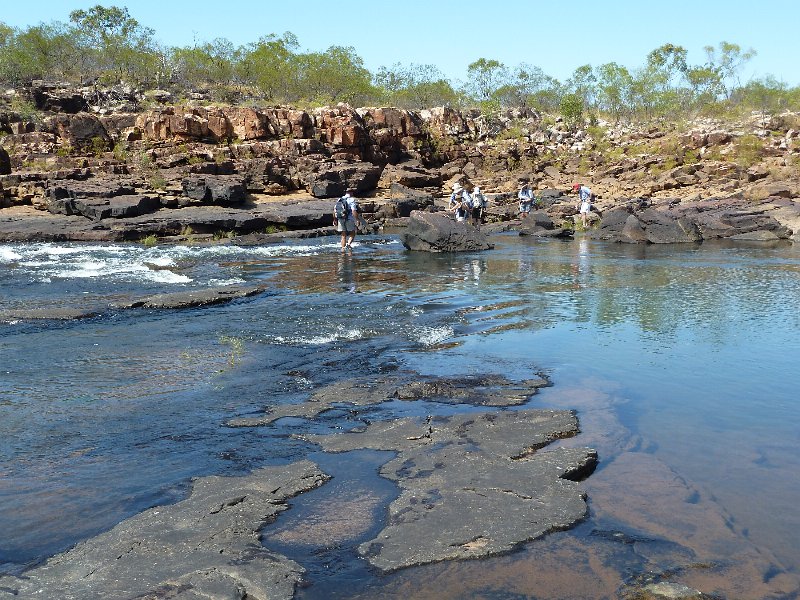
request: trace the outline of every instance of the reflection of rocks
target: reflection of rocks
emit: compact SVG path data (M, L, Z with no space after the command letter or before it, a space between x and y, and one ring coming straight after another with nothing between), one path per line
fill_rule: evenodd
M486 375L451 378L427 377L416 375L412 383L398 377L375 378L368 377L345 380L317 389L305 403L271 406L268 414L260 417L230 419L226 425L234 427L247 427L267 425L283 417L295 417L312 418L339 405L364 406L377 404L395 399L406 401L424 400L443 403L482 406L503 406L522 405L542 387L550 385L549 381L543 378L513 382L501 375Z
M291 598L304 570L300 565L263 547L259 540L259 530L286 508L288 499L321 485L329 478L311 462L305 461L285 466L264 468L241 478L209 477L196 480L190 497L174 505L150 509L121 523L108 532L93 538L25 573L25 578L0 577L0 589L20 597L60 598L66 600L89 598L174 598L178 599Z
M575 482L593 471L597 461L596 453L589 448L563 449L546 452L540 450L553 440L574 435L578 432L577 418L569 411L527 410L525 411L463 415L425 420L408 419L371 424L363 432L328 436L306 436L309 440L320 443L326 451L339 452L362 448L397 451L399 456L381 468L381 475L397 482L403 492L390 507L389 523L376 538L361 545L358 552L383 572L449 559L484 557L512 550L521 543L573 525L587 514L584 495Z

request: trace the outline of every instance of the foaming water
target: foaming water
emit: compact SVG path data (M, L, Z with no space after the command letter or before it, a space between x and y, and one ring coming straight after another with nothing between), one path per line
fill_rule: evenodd
M512 556L423 567L379 579L359 566L353 549L379 526L388 491L371 494L367 476L345 504L358 512L357 524L341 519L342 550L326 549L325 558L339 566L328 576L289 510L278 519L281 550L308 565L313 579L298 595L309 598L388 597L614 597L629 572L647 572L705 560L732 565L728 570L690 569L684 579L707 591L738 598L790 597L800 568L796 510L800 407L798 401L800 342L800 250L790 245L624 246L581 240L562 242L498 236L494 252L441 256L405 252L394 237L363 237L345 254L333 238L256 247L63 244L0 245L0 309L30 307L95 307L100 316L78 322L0 324L0 562L7 571L57 552L147 507L181 498L191 477L215 473L238 474L264 464L296 460L319 449L290 435L307 432L336 432L372 420L474 409L430 403L392 403L359 411L333 410L314 421L283 419L266 427L235 429L224 426L231 417L257 416L270 406L306 401L315 388L341 379L402 370L449 376L495 373L519 380L544 371L554 384L533 398L531 405L576 409L583 434L565 443L597 447L601 466L585 483L592 515L581 527L534 542ZM144 295L242 282L264 282L269 293L219 306L181 311L113 310L112 303ZM321 524L336 510L331 499L316 511L311 495L293 500L303 518Z

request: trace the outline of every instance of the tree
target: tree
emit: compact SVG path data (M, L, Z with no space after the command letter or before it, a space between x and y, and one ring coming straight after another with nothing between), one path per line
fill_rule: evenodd
M534 106L542 110L557 110L562 93L560 83L555 79L545 74L540 67L523 63L516 67L510 82L501 87L494 93L493 97L497 98L502 106L510 106L521 107Z
M298 62L294 51L300 46L297 37L292 33L287 31L280 37L274 34L264 37L244 51L238 66L240 70L249 74L253 82L268 101L283 100L288 100L297 86Z
M412 64L406 67L397 63L390 68L382 67L374 77L373 81L382 102L405 108L419 109L435 106L458 104L459 96L441 72L435 65L427 64Z
M128 9L112 6L107 8L98 4L87 11L83 10L75 10L70 13L70 20L73 24L76 43L82 51L80 56L84 72L90 74L92 78L120 81L128 79L136 81L146 81L154 75L147 70L159 62L154 51L153 30L142 26L129 14Z
M486 102L492 100L494 93L509 82L508 70L504 64L496 60L489 60L481 58L467 66L467 73L469 82L468 89L478 102Z
M6 65L2 68L5 73L4 79L16 84L27 84L34 79L55 78L64 79L75 74L76 48L66 27L59 22L48 25L43 24L29 28L21 33L12 30L12 34L6 34L2 56L0 63Z
M222 86L231 83L234 79L234 59L236 51L231 42L224 38L218 38L209 42L189 48L175 48L172 53L172 59L173 79L188 87L193 88L208 86Z
M578 94L572 93L564 95L560 103L560 111L563 118L567 125L571 127L577 127L583 120L584 107L583 100Z
M595 87L596 80L591 65L587 64L575 69L572 75L567 81L565 85L567 90L581 98L583 107L588 109L594 105Z
M353 102L358 98L370 95L372 91L369 71L363 65L363 60L356 53L354 47L331 46L324 52L299 55L298 92L305 98L315 102L331 103L340 101Z
M736 44L723 41L718 44L717 50L712 46L703 47L708 59L707 68L716 73L720 81L724 87L726 98L730 99L733 89L739 85L738 72L746 63L756 55L756 51L752 49L742 53L741 47Z
M613 116L618 123L624 113L631 110L630 102L631 98L633 79L627 68L612 62L596 67L597 97L599 107Z

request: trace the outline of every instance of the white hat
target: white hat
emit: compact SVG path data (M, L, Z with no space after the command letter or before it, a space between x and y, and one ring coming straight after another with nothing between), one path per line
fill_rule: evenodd
M462 191L463 189L462 185L458 182L456 182L453 186L453 191L457 193L458 192Z
M480 193L480 188L479 186L475 186L474 188L474 192L478 193L479 191Z

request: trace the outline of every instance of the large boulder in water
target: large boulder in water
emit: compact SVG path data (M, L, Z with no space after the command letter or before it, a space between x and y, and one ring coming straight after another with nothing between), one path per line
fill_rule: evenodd
M702 241L702 235L694 221L683 216L674 215L653 209L648 209L641 211L632 211L623 207L606 212L603 216L600 228L592 234L595 238L611 241L629 243L689 243Z
M488 242L486 236L467 223L456 221L442 213L435 213L412 211L407 229L401 236L401 241L406 248L410 250L433 252L462 252L487 250L495 247Z

